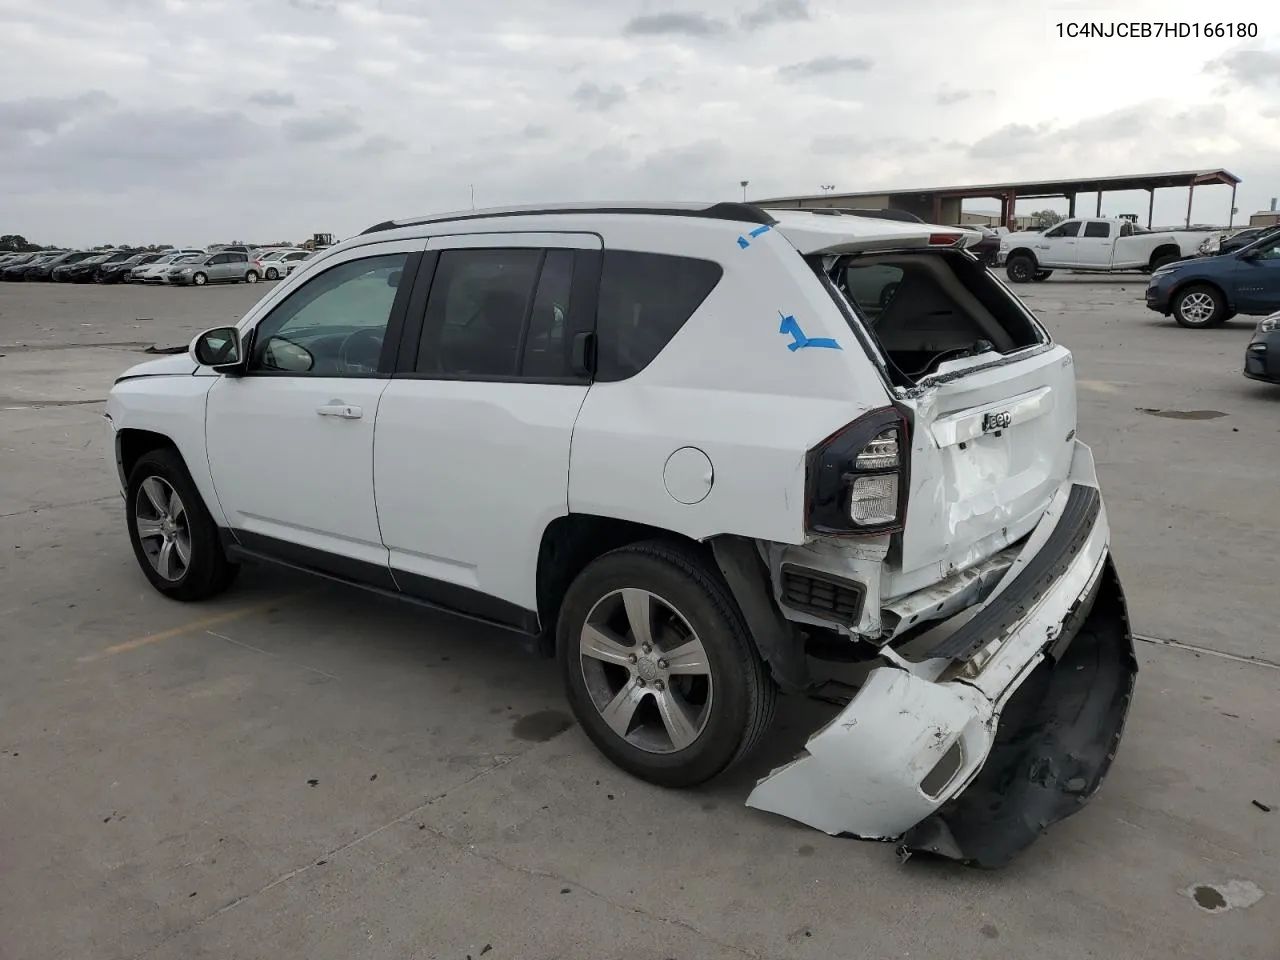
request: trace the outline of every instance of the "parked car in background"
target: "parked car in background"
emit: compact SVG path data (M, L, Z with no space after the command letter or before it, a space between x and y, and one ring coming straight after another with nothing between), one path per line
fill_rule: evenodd
M101 265L95 273L95 282L102 283L119 283L127 280L133 267L149 265L162 257L161 253L136 253L121 260L115 261L109 261Z
M92 282L95 278L98 268L104 264L122 261L132 256L132 251L97 251L93 255L74 264L64 264L54 268L51 275L53 280L60 282L72 282L83 283Z
M5 265L0 265L0 280L10 282L23 281L26 270L33 266L37 267L56 259L61 255L62 251L43 251L28 259Z
M1218 326L1237 314L1266 315L1280 309L1280 232L1269 234L1240 250L1212 257L1195 258L1168 265L1153 272L1144 293L1148 309L1174 318L1182 327L1203 328Z
M170 284L203 286L208 283L227 282L257 282L261 275L250 259L248 253L224 249L191 263L171 264L166 276Z
M60 266L76 264L93 255L90 251L66 251L55 257L38 262L28 263L23 270L22 279L26 281L46 281L50 279L54 269Z
M260 273L261 277L267 280L275 280L288 275L289 270L287 265L307 258L311 255L311 251L300 249L277 248L269 251L258 251L254 256L253 262Z
M1205 237L1204 232L1182 231L1152 232L1126 219L1074 218L1064 221L1041 233L1022 231L1002 237L1000 241L1000 261L1005 264L1008 277L1014 283L1045 280L1056 269L1067 269L1078 272L1149 272L1194 254L1196 247Z
M305 255L289 261L284 264L285 268L285 277L289 276L315 258L322 250L304 251Z
M1000 236L991 228L978 224L956 224L954 228L978 234L980 238L976 242L969 244L966 248L977 257L980 261L989 266L995 266L1000 248Z
M16 265L20 263L29 262L40 252L9 252L0 255L0 267Z
M183 262L191 262L208 256L202 251L178 252L171 251L160 256L155 260L149 263L132 267L128 278L129 282L158 283L165 282L168 269L173 264Z
M1269 315L1258 323L1251 341L1246 348L1244 374L1247 378L1280 384L1280 311Z
M1203 241L1196 250L1200 256L1211 256L1233 252L1243 248L1264 237L1274 233L1280 234L1280 227L1274 226L1243 228L1233 233L1217 233Z

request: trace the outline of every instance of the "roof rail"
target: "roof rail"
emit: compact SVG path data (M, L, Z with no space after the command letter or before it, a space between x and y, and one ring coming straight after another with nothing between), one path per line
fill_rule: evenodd
M693 203L648 204L644 203L573 203L500 207L440 214L401 220L386 220L362 231L362 235L409 226L433 223L524 216L567 214L630 214L700 218L752 223L771 226L778 221L765 210L752 204L735 202L721 202L709 206Z

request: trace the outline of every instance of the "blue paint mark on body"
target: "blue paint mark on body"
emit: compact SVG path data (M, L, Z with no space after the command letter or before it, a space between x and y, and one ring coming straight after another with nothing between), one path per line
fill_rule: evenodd
M779 310L780 321L779 334L790 335L793 339L791 343L787 344L787 348L793 352L803 348L821 348L841 350L842 348L836 340L831 338L809 338L804 334L794 316L782 314Z
M763 225L751 231L747 236L753 239L757 238L770 229L770 225ZM744 249L748 248L750 244L748 238L740 235L737 240L738 245Z

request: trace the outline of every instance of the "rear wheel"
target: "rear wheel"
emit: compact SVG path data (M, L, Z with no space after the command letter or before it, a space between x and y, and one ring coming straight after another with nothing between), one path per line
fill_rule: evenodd
M1222 324L1227 318L1227 309L1224 296L1215 288L1207 285L1197 284L1186 288L1176 294L1172 306L1173 316L1179 325L1189 328L1205 328Z
M133 467L127 483L126 512L131 544L144 575L159 592L176 600L195 601L206 599L223 591L233 580L238 568L228 560L220 542L217 528L179 455L171 449L159 449L144 454Z
M718 575L692 548L655 541L625 547L598 558L579 575L566 594L558 621L557 646L569 704L587 735L606 757L630 774L665 787L691 787L718 775L754 748L772 718L777 688L754 647L736 604Z
M257 271L249 270L244 277L246 283L256 283L259 278Z
M1164 266L1179 261L1181 258L1179 254L1171 252L1166 252L1153 258L1150 264L1150 268L1152 272L1159 269Z
M1009 280L1014 283L1024 283L1032 281L1036 270L1036 264L1032 257L1024 254L1019 254L1010 257L1006 265L1006 273Z

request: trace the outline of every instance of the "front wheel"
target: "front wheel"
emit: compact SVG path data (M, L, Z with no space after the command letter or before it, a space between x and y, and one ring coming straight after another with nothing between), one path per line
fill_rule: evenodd
M777 689L750 638L739 610L719 575L693 549L654 540L625 547L598 558L577 577L565 597L558 621L557 648L570 706L589 738L609 760L635 777L663 786L688 787L712 779L751 751L772 720Z
M131 470L126 490L126 514L131 544L143 573L159 593L180 601L203 600L222 592L233 580L238 568L228 560L220 541L217 528L179 455L171 449L158 449L144 454Z
M1228 313L1224 297L1219 290L1203 284L1191 286L1177 293L1172 304L1172 312L1177 324L1189 328L1206 328L1216 326L1226 321Z
M270 266L265 273L265 280L272 281L279 279L279 274L276 268Z
M246 283L256 283L259 278L257 271L249 270L244 277Z
M1024 254L1020 254L1010 257L1006 265L1006 273L1009 280L1014 283L1025 283L1031 281L1036 271L1035 261L1029 256Z
M199 286L204 285L208 282L208 278L206 274L197 271L192 278L192 284Z
M1047 280L1052 275L1053 271L1041 269L1036 271L1032 277L1033 282L1042 282Z

